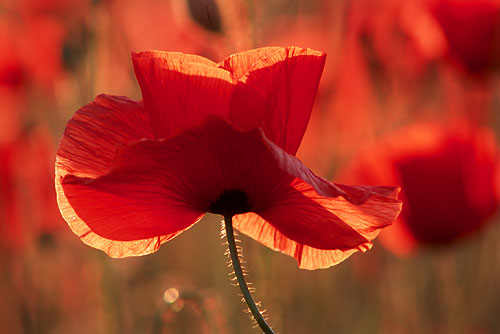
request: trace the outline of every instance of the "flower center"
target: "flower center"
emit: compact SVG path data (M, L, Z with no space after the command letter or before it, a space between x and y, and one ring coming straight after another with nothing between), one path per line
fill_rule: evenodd
M249 203L248 198L245 192L240 190L233 189L224 191L210 206L208 212L216 214L227 215L232 215L244 213L251 211L251 207Z

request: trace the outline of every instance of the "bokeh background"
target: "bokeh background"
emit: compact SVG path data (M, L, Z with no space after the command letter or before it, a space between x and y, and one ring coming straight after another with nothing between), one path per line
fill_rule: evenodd
M247 269L270 322L279 333L443 333L500 334L500 227L498 221L497 143L500 130L500 0L485 0L73 0L2 0L0 4L0 333L138 333L259 333L246 315L236 287L230 285L225 248L220 237L220 217L209 216L187 232L162 246L157 253L139 258L113 259L79 241L59 215L53 186L55 153L66 122L74 112L101 92L141 99L130 60L130 52L155 49L199 54L218 62L231 53L258 47L295 45L325 51L328 57L310 124L297 157L323 178L354 183L390 182L403 185L404 208L420 208L417 215L407 209L400 221L365 254L357 254L333 268L313 271L299 270L294 260L241 235ZM424 124L436 129L430 133L405 135L407 129ZM447 131L454 131L456 123L461 130L458 140L447 140ZM396 135L399 148L385 144ZM417 167L406 166L416 159ZM424 140L438 136L446 139Z

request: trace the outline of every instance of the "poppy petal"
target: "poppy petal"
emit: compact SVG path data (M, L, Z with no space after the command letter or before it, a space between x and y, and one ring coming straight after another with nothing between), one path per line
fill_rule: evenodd
M216 115L229 118L236 125L244 129L262 128L267 137L290 154L295 154L305 132L319 84L326 57L325 53L295 47L262 48L233 55L218 64L202 57L171 52L151 51L132 54L135 72L140 86L146 109L149 114L156 138L168 138L173 135L180 129L185 129L202 123L208 115Z
M138 240L122 241L118 242L114 240L103 237L93 231L86 222L79 217L65 195L62 185L59 184L55 187L58 195L58 203L62 215L67 221L70 227L75 234L79 236L84 243L92 247L102 250L112 257L117 258L145 255L152 253L158 250L160 245L180 234L182 231L163 236L159 236ZM130 219L134 219L134 216L124 217ZM88 195L93 196L93 194Z
M267 58L272 54L279 52L285 48L279 47L264 47L255 49L237 53L226 57L223 61L218 64L218 66L230 72L235 77L238 79L242 78L255 68L259 69L262 65L257 65L263 60Z
M298 263L299 268L312 270L316 269L325 268L335 265L343 261L357 251L365 251L371 248L371 243L367 243L360 247L344 250L327 250L319 249L299 243L288 238L277 230L276 228L261 217L253 213L247 213L247 214L235 216L233 222L234 226L243 233L266 246L276 251L279 251L296 259Z
M62 216L68 221L71 228L85 243L106 250L109 255L115 257L127 256L133 254L147 254L158 248L157 240L140 240L116 245L91 231L75 212L64 194L61 182L64 177L69 174L84 177L96 177L107 173L115 154L116 147L124 142L136 140L143 138L153 138L148 117L141 102L134 101L124 97L104 95L99 95L93 102L77 111L67 125L57 153L56 164L56 187L57 199Z
M184 54L176 52L147 51L132 54L135 73L141 89L145 107L149 115L156 138L169 138L178 131L200 124L209 115L227 116L229 112L229 100L233 90L234 80L228 71L217 67L217 64L203 57Z
M247 194L250 207L281 233L298 244L303 244L314 248L350 250L367 248L379 229L391 223L400 209L400 202L394 199L396 191L389 197L380 196L387 190L375 188L367 195L367 190L343 186L348 192L316 176L296 159L269 141L259 129L248 131L238 130L219 117L211 117L201 126L183 131L177 136L164 140L143 140L120 147L109 174L95 179L67 176L62 183L64 194L78 216L84 221L94 233L117 242L155 238L179 233L194 224L203 212L207 212L220 195L229 190L239 190ZM339 195L347 194L348 199L352 193L364 200L356 199L361 205L353 204ZM266 238L265 244L271 244Z
M143 138L152 138L152 132L149 124L149 120L141 102L134 101L124 97L104 95L99 95L93 102L79 109L68 123L64 133L57 153L56 172L59 177L69 174L87 177L95 177L106 173L114 156L117 145Z
M263 48L236 55L225 60L222 65L238 75L239 80L231 100L230 120L243 128L261 127L268 138L288 153L295 155L305 132L317 92L326 57L325 53L312 50L294 47L284 48ZM242 69L246 70L246 74L240 77Z
M169 239L187 229L201 218L204 212L198 212L174 200L174 195L166 192L162 184L158 182L151 182L150 175L138 175L132 170L115 172L96 179L83 178L69 175L63 179L62 186L65 196L74 209L76 213L90 228L93 233L111 240L122 241Z
M311 185L318 194L327 197L333 197L342 196L354 204L361 204L371 197L375 195L387 197L392 199L396 202L399 202L397 198L400 188L396 186L347 186L330 182L321 177L316 175L297 158L287 153L273 143L267 140L266 143L280 167L295 177L299 178Z
M341 262L355 251L365 251L371 248L371 242L379 233L381 229L391 224L395 220L401 209L401 203L392 196L386 197L374 194L379 189L370 189L371 195L361 204L353 204L341 196L332 198L319 195L313 187L297 178L292 184L295 191L289 191L276 203L268 210L258 213L260 218L250 215L235 216L235 227L239 230L269 247L296 258L301 268L310 269L325 268ZM364 188L350 187L363 192ZM392 193L396 196L397 190Z

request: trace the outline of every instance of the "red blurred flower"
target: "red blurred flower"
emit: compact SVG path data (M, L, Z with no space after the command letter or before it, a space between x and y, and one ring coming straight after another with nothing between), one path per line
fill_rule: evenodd
M448 126L429 123L416 125L397 131L383 139L374 146L368 147L353 164L349 166L341 179L346 181L370 184L378 184L387 182L400 185L402 189L401 198L404 204L398 222L382 233L380 240L390 249L397 253L404 254L413 251L419 243L441 245L459 239L476 231L491 217L498 207L498 196L496 190L496 181L498 169L496 148L493 134L490 130L476 128L463 122Z
M0 14L0 43L1 47L0 52L0 88L3 86L20 91L27 88L31 84L35 84L42 89L50 89L61 76L63 70L62 65L62 46L65 35L64 26L51 18L40 15L35 15L19 19Z
M374 60L381 62L385 69L392 72L419 76L429 63L448 54L449 58L467 70L474 73L481 73L499 65L498 61L500 53L500 0L424 0L408 1L386 0L376 2L363 0L359 0L352 3L351 16L355 17L362 23L365 43L369 51L373 51ZM394 57L395 53L401 57Z
M500 57L500 1L496 0L433 0L431 3L431 11L442 28L448 43L450 57L459 62L468 70L472 72L482 72L489 69L494 65L500 65L498 62Z
M13 160L14 150L12 146L8 145L2 145L0 148L0 228L0 246L12 249L20 248L24 244L23 229L20 223L20 217L19 202L13 200L15 196L15 180L13 170Z
M380 229L390 224L400 211L397 187L350 187L331 183L317 176L294 157L306 128L325 61L325 54L308 49L288 48L263 48L233 55L218 64L199 56L156 51L133 54L133 62L144 100L137 102L124 97L101 95L92 103L80 109L68 123L57 154L56 171L56 186L60 210L74 232L86 243L116 257L147 254L156 251L160 245L178 235L200 220L204 213L235 214L234 224L239 230L266 245L296 258L300 267L311 269L331 266L358 250L366 251Z
M53 172L51 162L54 151L50 135L47 130L42 127L38 127L9 142L0 144L0 248L4 247L10 250L22 250L28 241L48 233L52 233L59 229L61 222L55 202L55 196L53 192L51 176Z
M375 76L383 75L389 78L403 80L403 83L421 78L426 72L429 64L442 56L446 47L445 39L439 26L433 17L419 0L415 1L381 0L376 2L368 0L359 0L349 2L348 22L348 31L359 40L362 49L364 58Z

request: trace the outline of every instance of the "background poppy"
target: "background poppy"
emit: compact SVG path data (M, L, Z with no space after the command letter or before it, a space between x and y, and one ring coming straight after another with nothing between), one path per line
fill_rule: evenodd
M401 195L405 205L397 224L393 228L389 228L382 238L382 242L397 253L407 253L419 244L430 245L443 245L468 236L490 221L498 206L498 159L493 132L461 122L450 125L436 123L416 124L396 131L383 138L374 146L364 149L351 165L345 168L345 180L376 184L383 182L391 182L401 185L403 190Z

